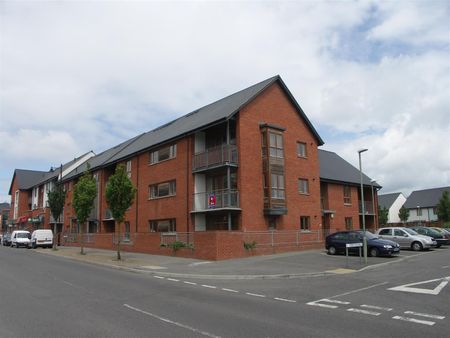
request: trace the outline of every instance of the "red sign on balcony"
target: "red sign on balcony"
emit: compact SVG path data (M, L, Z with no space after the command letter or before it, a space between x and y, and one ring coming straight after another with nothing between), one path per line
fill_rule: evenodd
M209 196L208 201L208 208L215 208L216 204L216 197L215 193L211 193Z

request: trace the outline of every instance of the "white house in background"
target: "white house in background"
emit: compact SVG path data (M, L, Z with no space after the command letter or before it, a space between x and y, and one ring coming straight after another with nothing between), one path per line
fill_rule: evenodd
M401 192L396 193L384 194L378 196L378 203L380 208L385 208L389 210L388 219L388 223L397 223L401 222L401 221L398 215L400 209L404 204L407 199Z
M408 222L430 222L437 221L438 219L436 211L436 207L440 200L444 191L448 191L450 195L450 186L446 187L436 188L423 190L413 191L406 201L404 205L405 208L409 209L410 213L409 214Z

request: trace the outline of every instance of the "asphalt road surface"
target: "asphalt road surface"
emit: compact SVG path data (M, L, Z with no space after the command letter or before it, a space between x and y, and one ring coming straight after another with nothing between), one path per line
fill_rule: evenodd
M0 247L0 337L299 337L450 337L450 247L423 253L406 252L412 257L404 261L386 259L386 264L358 272L324 277L266 280L202 280L186 278L174 278L123 271L69 260L31 250ZM329 259L346 259L342 256Z

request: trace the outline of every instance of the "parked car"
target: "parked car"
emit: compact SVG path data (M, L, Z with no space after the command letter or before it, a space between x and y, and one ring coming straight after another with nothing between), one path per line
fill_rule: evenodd
M385 228L380 228L376 233L380 238L390 240L395 242L399 244L401 248L411 249L415 251L427 250L438 244L430 237L419 234L413 230L409 228L403 227L387 227Z
M432 238L436 241L436 248L438 248L442 245L447 243L447 239L445 239L441 233L429 227L417 226L409 228L417 232L418 234L428 236Z
M2 241L2 245L5 246L10 246L11 244L11 234L9 233L5 233L3 236Z
M29 231L23 230L15 230L11 235L11 247L14 247L19 248L20 246L27 247L29 247L28 246L30 242L31 234Z
M356 230L354 231L342 231L331 234L326 237L325 247L326 247L328 254L333 255L337 253L346 251L346 244L357 243L363 243L364 232ZM400 247L397 243L387 240L380 239L369 231L365 231L365 235L367 239L367 249L368 255L373 257L380 256L391 256L400 252ZM359 252L359 247L349 248L349 252Z
M46 247L51 248L53 245L53 234L52 230L46 229L37 229L39 230L34 230L32 234L31 235L30 243L29 243L28 247L34 248L41 247Z
M430 227L440 233L446 241L445 243L442 244L450 245L450 232L445 230L445 229L437 227Z

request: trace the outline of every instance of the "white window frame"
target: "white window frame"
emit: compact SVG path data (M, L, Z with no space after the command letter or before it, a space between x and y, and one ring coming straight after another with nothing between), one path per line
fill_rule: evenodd
M297 156L303 158L307 158L307 146L306 142L297 141Z
M171 159L176 158L177 149L177 145L175 144L171 144L173 145L166 146L150 152L149 161L151 165L166 161ZM164 150L168 150L169 154L169 158L160 159L160 153Z
M298 191L300 194L309 195L309 180L304 178L299 178L298 181Z
M176 180L171 180L173 181L168 181L150 185L149 188L149 199L156 199L169 197L177 195L176 194ZM160 196L160 190L163 185L168 185L168 191L169 191L167 195Z

